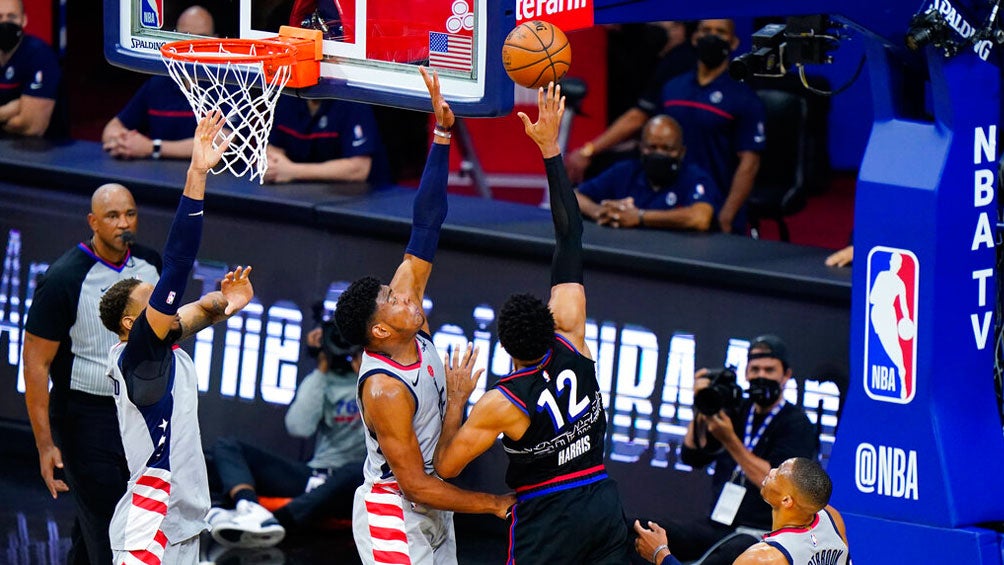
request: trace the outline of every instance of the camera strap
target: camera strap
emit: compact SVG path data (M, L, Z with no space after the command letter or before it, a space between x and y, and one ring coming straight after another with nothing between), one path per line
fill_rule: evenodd
M748 451L752 452L760 440L765 431L777 414L779 413L786 403L783 398L768 414L760 426L755 435L752 435L752 431L754 418L756 412L755 407L751 406L747 420L745 432L744 444Z

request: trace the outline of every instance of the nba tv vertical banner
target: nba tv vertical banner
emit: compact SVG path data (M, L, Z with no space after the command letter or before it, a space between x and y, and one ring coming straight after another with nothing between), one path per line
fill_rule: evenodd
M924 122L906 112L904 99L914 94L898 92L894 84L901 69L889 64L887 53L874 46L869 54L875 101L875 124L860 172L856 205L854 282L851 325L851 380L829 467L835 488L833 503L843 513L857 516L857 527L874 532L889 524L934 526L923 531L941 531L1004 519L1004 447L993 382L996 208L996 170L999 87L998 69L967 53L947 60L933 50L928 53L934 121ZM918 530L929 549L936 540ZM869 554L855 550L855 557Z

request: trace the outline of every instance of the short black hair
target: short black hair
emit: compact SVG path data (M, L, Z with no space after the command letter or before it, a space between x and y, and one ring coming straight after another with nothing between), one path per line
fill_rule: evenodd
M350 343L356 345L365 346L369 343L371 321L376 311L376 299L381 287L381 281L374 277L364 277L353 282L338 298L334 318L343 338Z
M101 298L99 304L99 315L103 325L115 334L120 336L121 330L121 320L129 304L131 294L134 289L142 283L141 279L132 278L116 281Z
M516 294L509 297L502 307L498 320L499 340L508 354L515 359L522 361L534 361L544 356L553 342L555 330L555 323L553 315L548 306L538 298L530 294Z
M812 459L799 457L793 459L790 478L795 487L802 495L807 503L811 504L817 511L828 505L832 492L832 481L826 472L818 462Z

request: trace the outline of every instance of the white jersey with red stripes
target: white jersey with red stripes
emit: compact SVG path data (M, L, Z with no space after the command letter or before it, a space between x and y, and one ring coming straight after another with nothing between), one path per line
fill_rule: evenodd
M118 360L125 348L124 342L113 347L110 354L109 375L114 381L113 396L116 402L123 445L130 473L126 492L116 507L109 529L111 548L123 557L115 563L154 565L172 560L164 558L169 544L179 544L199 535L206 527L205 516L210 506L208 480L198 421L198 395L196 370L190 356L178 347L173 350L173 373L166 393L158 403L141 409L130 400Z
M840 534L833 519L825 508L817 513L812 523L807 528L785 527L764 535L763 541L781 552L790 565L808 564L813 565L847 565L849 561L849 549Z
M402 382L412 394L416 405L412 421L427 473L434 474L433 461L436 445L441 434L443 417L445 409L445 369L433 343L427 334L420 332L414 338L419 360L409 365L403 365L386 356L370 351L364 351L359 372L358 389L361 393L364 381L376 374L389 376ZM364 470L365 482L370 483L392 481L396 480L381 450L372 430L367 430L366 438L367 454ZM359 407L364 407L360 398Z
M357 489L353 506L353 535L360 558L367 565L404 564L456 565L456 542L451 512L429 508L406 499L372 431L366 430L367 457L364 466L365 483ZM365 380L379 374L389 376L403 382L414 397L415 407L412 422L427 473L434 474L433 457L442 428L442 421L445 408L445 368L428 334L421 332L414 339L419 359L412 364L402 365L387 357L370 351L364 351L359 373L358 389L360 393Z

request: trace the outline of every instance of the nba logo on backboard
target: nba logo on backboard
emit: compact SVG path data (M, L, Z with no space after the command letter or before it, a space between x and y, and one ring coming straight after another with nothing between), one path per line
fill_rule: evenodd
M917 349L916 344L919 265L916 255L906 250L877 246L872 249L868 256L864 356L864 387L868 396L875 400L905 404L913 399L916 387L916 369Z
M141 0L141 6L140 23L145 28L161 29L163 25L163 0Z

